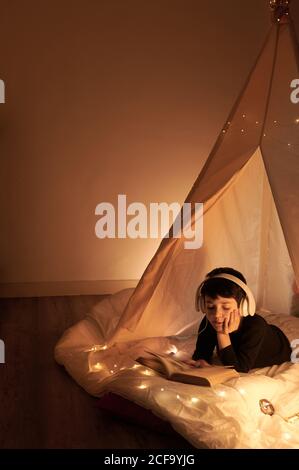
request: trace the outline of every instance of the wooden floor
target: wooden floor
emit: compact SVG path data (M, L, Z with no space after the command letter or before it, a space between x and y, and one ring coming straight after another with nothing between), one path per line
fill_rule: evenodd
M179 435L169 436L156 433L143 428L131 425L100 411L96 407L97 399L90 396L71 379L62 367L55 362L53 356L54 346L65 329L84 317L91 307L101 300L101 296L70 296L66 297L52 297L5 299L0 299L0 338L5 342L5 364L0 364L0 449L29 448L61 448L65 449L80 448L104 448L108 449L119 448L126 449L187 448L192 446Z

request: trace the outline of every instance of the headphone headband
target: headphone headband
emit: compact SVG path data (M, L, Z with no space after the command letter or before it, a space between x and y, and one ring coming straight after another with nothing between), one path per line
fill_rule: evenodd
M201 291L203 286L208 280L216 278L221 278L229 280L234 283L240 286L246 295L246 301L247 299L246 306L243 302L241 306L242 308L242 316L252 315L251 316L255 314L256 304L252 291L249 288L244 282L237 277L226 273L222 273L211 277L207 277L200 285L197 290L196 297L196 310L199 311L199 305L198 307L199 302L198 302L201 295Z

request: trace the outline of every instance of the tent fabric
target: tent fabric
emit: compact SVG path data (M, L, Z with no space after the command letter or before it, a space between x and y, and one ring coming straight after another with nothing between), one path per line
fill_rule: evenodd
M182 327L198 318L193 304L196 288L208 271L218 266L230 266L241 271L245 276L256 297L258 309L290 314L292 301L292 284L296 281L299 285L299 239L297 235L299 218L299 164L298 110L290 98L291 91L290 82L298 76L297 48L291 23L273 25L260 54L250 73L245 85L216 142L202 171L193 186L185 202L204 202L203 220L204 234L203 246L198 250L184 249L184 238L164 238L140 280L121 317L115 332L108 340L109 344L149 336L176 334ZM193 213L193 227L196 220Z

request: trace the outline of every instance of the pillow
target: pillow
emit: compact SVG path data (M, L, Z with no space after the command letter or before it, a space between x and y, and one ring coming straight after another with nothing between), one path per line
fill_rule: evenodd
M155 432L159 432L160 434L175 435L177 434L172 427L170 423L158 417L151 411L140 406L133 402L113 393L108 393L98 399L97 405L99 409L106 411L122 419L128 423L145 427Z

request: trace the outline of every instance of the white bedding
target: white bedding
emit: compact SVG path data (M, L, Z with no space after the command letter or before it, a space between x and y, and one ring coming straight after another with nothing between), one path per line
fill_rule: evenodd
M289 362L281 365L255 370L238 378L212 388L191 385L169 381L138 364L134 360L147 346L158 351L169 352L177 350L178 357L187 354L191 357L195 346L198 323L193 325L179 336L154 338L124 343L105 349L105 341L114 329L121 313L133 289L127 289L105 299L97 305L87 317L66 331L55 348L55 358L86 391L95 396L100 396L108 391L116 393L144 407L152 410L156 415L169 421L175 430L181 434L197 448L299 448L299 419L287 423L285 419L299 412L299 365ZM299 337L299 319L288 315L265 315L267 321L281 327L291 341ZM275 414L271 416L262 413L259 404L260 399L268 399L275 407Z

